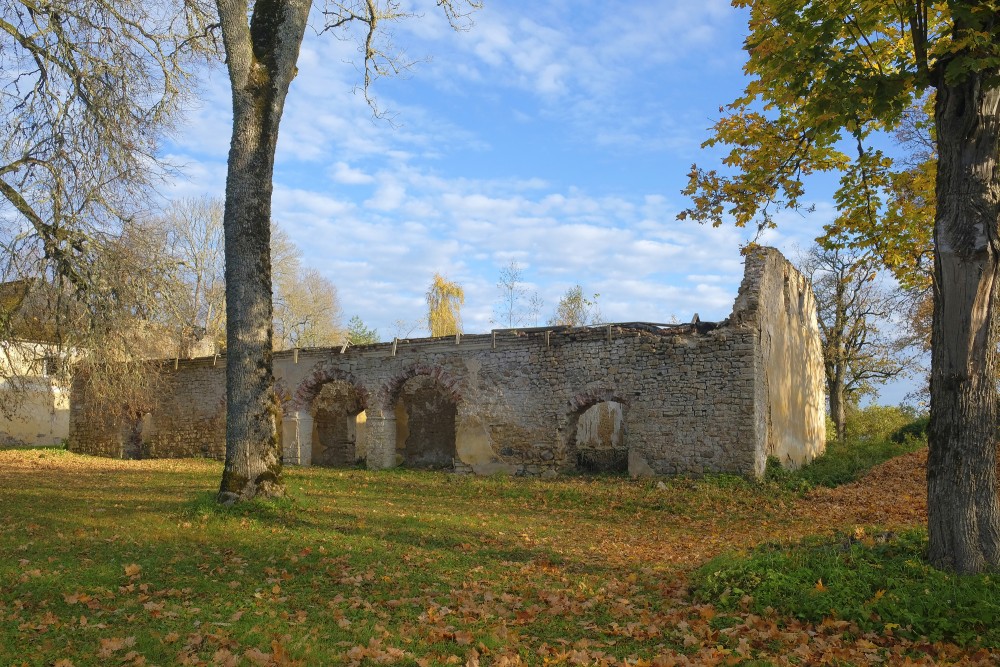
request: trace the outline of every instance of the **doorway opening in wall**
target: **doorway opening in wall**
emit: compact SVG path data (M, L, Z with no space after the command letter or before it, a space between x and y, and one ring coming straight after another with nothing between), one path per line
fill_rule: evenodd
M347 382L334 380L325 384L312 402L310 411L313 418L312 451L312 465L331 467L353 467L365 459L364 444L366 440L364 436L366 423L363 400L354 386Z
M601 401L589 407L580 414L577 421L575 442L576 468L582 472L604 474L628 473L628 453L622 407L621 403L614 401Z
M412 468L447 469L453 468L456 455L456 421L457 407L451 397L438 381L430 376L418 375L408 380L402 385L395 408L396 426L396 448L397 464Z

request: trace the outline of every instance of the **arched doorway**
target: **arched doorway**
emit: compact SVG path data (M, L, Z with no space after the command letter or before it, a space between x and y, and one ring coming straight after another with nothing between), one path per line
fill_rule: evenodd
M457 407L452 394L436 378L426 375L417 375L405 381L400 387L394 409L396 421L396 448L397 462L408 467L419 468L453 468L456 452L456 423Z
M628 473L628 452L623 404L615 400L601 400L580 408L576 415L576 421L572 449L575 459L572 463L578 471L591 473Z
M324 384L311 402L309 411L313 419L312 438L312 465L336 467L352 467L364 456L363 446L358 445L364 442L365 406L363 398L351 383L340 380L333 380Z

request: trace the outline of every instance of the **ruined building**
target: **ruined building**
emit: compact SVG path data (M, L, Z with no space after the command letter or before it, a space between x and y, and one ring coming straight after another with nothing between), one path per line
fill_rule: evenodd
M372 469L402 465L481 473L542 474L552 470L627 471L633 475L720 472L760 475L769 455L796 466L821 453L825 439L823 368L813 295L804 277L774 249L756 247L747 254L745 276L729 318L719 323L694 322L682 325L616 324L570 329L533 329L328 349L305 349L275 354L274 369L283 413L281 439L286 464L348 466L363 462ZM156 407L135 424L110 424L88 409L85 393L77 387L72 399L70 445L74 451L111 456L224 456L225 362L220 357L165 362L165 388Z

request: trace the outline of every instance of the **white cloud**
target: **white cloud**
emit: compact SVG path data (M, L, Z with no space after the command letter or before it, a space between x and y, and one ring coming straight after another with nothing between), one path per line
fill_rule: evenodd
M399 208L404 202L406 197L406 188L402 183L387 177L383 173L380 183L372 197L363 203L366 207L380 211L392 211Z
M345 162L339 161L334 164L330 171L330 175L333 181L343 184L350 185L360 185L373 183L375 179L370 175L359 169L353 168Z
M545 320L566 288L579 282L589 293L598 292L605 319L666 321L673 314L685 321L696 311L706 320L728 316L743 272L738 248L747 238L745 231L677 222L674 215L684 204L666 179L689 168L671 155L694 151L708 122L694 110L678 107L669 83L677 72L740 47L719 45L720 33L733 23L733 12L723 0L690 3L673 0L619 6L563 0L540 4L491 3L478 17L470 33L451 33L432 0L412 0L410 6L426 16L398 27L400 40L418 57L429 51L440 57L418 66L411 79L378 82L379 102L398 114L393 124L373 120L363 96L353 93L359 73L344 61L357 57L354 44L308 35L282 120L275 174L273 212L312 265L337 284L346 315L356 314L388 336L395 320L417 321L423 316L424 293L434 271L441 271L466 286L466 324L470 332L489 329L498 270L514 258L524 266L525 278L546 302ZM203 98L171 149L187 165L187 176L166 189L172 195L222 192L231 126L228 83L218 72L207 78ZM818 214L797 228L787 225L767 238L780 245L797 240L830 212L820 206ZM576 153L565 143L568 132L587 145L586 153ZM642 163L635 157L658 151L666 156L661 162ZM509 122L508 134L498 133L497 122Z

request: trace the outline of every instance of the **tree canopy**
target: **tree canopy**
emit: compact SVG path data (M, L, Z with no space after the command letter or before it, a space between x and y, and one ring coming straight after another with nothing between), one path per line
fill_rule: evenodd
M836 1L828 2L735 0L734 6L750 8L750 33L744 45L749 57L744 69L750 78L743 95L723 108L725 114L715 125L705 147L731 147L722 161L726 170L692 167L685 192L694 204L680 215L718 226L728 219L738 226L774 227L776 213L783 209L807 210L806 185L809 176L825 171L840 175L835 200L838 214L822 239L826 245L850 245L873 252L907 286L926 286L930 270L936 164L931 90L940 76L952 81L971 71L979 71L1000 57L988 21L991 10L988 3ZM952 32L952 14L955 10L971 23L959 41ZM903 150L887 149L893 134Z
M94 238L120 230L120 223L134 215L158 166L157 146L163 131L169 127L185 87L186 68L202 43L209 15L198 1L162 0L59 0L43 3L14 0L0 8L0 98L0 195L28 231L41 245L43 253L59 273L85 292L97 250L91 251Z
M427 317L428 327L431 336L443 336L454 335L462 332L461 315L461 308L465 300L464 289L456 282L450 281L436 272L426 294L428 313Z
M686 191L693 204L680 215L703 222L772 227L779 209L804 209L806 178L817 172L839 173L840 183L835 198L840 216L828 229L827 242L867 248L905 279L917 253L926 255L929 211L933 209L934 309L932 340L930 449L928 463L929 558L934 565L969 572L1000 568L1000 505L997 500L996 449L998 340L996 311L1000 289L1000 169L1000 9L994 1L858 0L734 0L734 6L750 9L746 72L750 78L743 95L725 108L706 146L729 146L722 170L692 167ZM904 128L909 113L925 104L934 106L930 135L937 155L910 165L899 163L883 147L887 134Z
M548 322L550 325L575 327L599 323L601 318L597 302L599 295L595 293L589 298L585 296L581 285L577 284L567 290L558 303L555 312Z
M892 318L907 300L901 290L888 288L881 279L875 260L857 250L835 248L827 249L816 244L797 262L798 267L809 280L815 296L821 337L830 416L834 423L838 440L844 441L847 409L857 405L861 396L877 394L876 386L908 372L910 359L905 353L910 339L904 334L897 333Z

